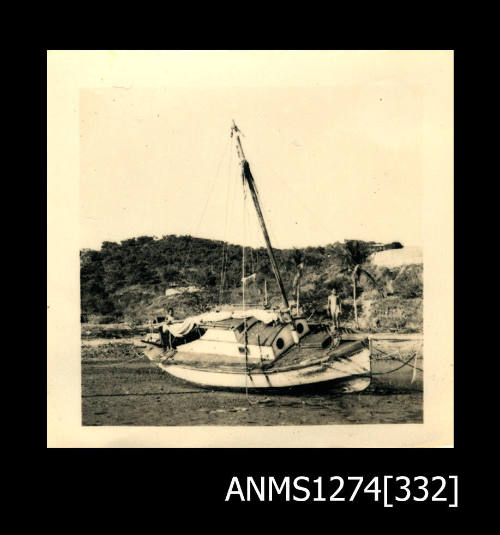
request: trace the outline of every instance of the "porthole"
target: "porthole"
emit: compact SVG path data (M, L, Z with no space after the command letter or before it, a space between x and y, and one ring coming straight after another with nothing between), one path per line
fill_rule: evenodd
M299 322L298 324L297 322L296 329L299 334L302 334L304 330L304 328L303 324Z
M284 340L282 338L278 338L276 342L276 345L279 350L281 350L284 346Z

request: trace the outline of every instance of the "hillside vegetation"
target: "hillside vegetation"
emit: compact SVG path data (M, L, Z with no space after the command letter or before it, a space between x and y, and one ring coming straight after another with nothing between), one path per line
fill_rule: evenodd
M176 317L181 318L204 311L218 305L241 303L242 247L222 242L188 236L168 235L160 239L146 236L125 240L119 243L104 242L100 250L82 250L80 254L81 266L81 303L82 319L96 323L126 322L136 324L164 314L167 308L173 307ZM290 301L294 303L293 281L299 265L304 264L300 283L300 303L305 315L324 316L328 293L335 287L343 300L343 313L340 320L346 325L374 330L420 331L422 326L422 264L416 264L390 268L370 264L370 254L377 249L373 243L351 240L321 247L275 250L277 258ZM264 301L264 280L267 285L268 301L271 306L279 306L281 302L278 287L273 275L266 250L247 248L245 275L255 274L255 280L246 287L246 303L261 305ZM180 293L166 296L164 290L178 288ZM397 242L385 248L402 248ZM356 303L352 296L355 288Z

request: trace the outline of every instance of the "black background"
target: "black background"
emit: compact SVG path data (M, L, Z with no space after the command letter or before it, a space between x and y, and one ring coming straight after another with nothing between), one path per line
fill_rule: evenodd
M336 520L342 517L351 522L341 528L358 531L362 524L371 528L387 528L390 524L377 524L374 519L399 519L398 531L412 527L435 512L457 520L465 509L483 503L484 487L480 481L490 476L486 453L479 454L476 447L489 440L483 436L467 393L470 368L464 367L465 359L470 357L471 338L462 335L469 330L465 324L466 319L456 315L456 331L462 334L455 342L455 447L442 449L429 448L413 449L165 449L46 449L46 366L41 360L39 447L45 449L44 458L29 483L30 494L48 498L60 516L70 515L72 527L116 528L127 524L129 519L147 525L153 521L167 530L186 530L201 522L203 529L258 529L265 532L270 526L266 519L284 522L303 520L308 530L337 530ZM236 475L241 478L267 476L307 476L312 480L321 475L325 482L332 475L365 477L389 475L459 476L459 506L456 510L436 502L404 502L389 510L362 495L352 503L272 501L273 503L224 501L231 478ZM46 233L46 49L33 49L30 57L40 82L40 100L31 100L31 105L39 106L41 143L39 147L41 180L39 217L37 226L40 230L41 303L42 317L46 312ZM226 29L233 35L218 35L210 48L241 48L234 41L240 27L236 24ZM322 47L314 34L311 48L369 48L365 43L340 46L323 36ZM91 48L87 45L50 42L46 48ZM201 46L175 46L169 41L155 48L205 48ZM134 48L105 42L94 48ZM428 48L419 43L415 46L394 43L390 48ZM45 324L42 320L39 334L41 341L46 340ZM443 42L435 48L454 49L453 43ZM263 48L285 48L263 41ZM298 43L286 48L310 48ZM455 51L455 69L461 53ZM456 229L460 229L460 221L456 220ZM259 48L254 44L244 48ZM376 48L385 48L378 42ZM455 167L457 173L464 172Z

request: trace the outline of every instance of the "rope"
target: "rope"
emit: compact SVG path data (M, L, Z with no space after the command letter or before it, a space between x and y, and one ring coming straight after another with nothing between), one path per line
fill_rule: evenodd
M246 238L246 191L245 184L243 181L243 236L244 238L242 248L242 303L243 313L245 313L245 272L246 250L245 244ZM247 326L246 319L244 316L244 321L245 365L245 392L247 400L250 404L249 398L248 391L248 358L247 335Z
M416 367L417 360L416 358L417 352L416 350L414 354L409 361L405 362L400 358L398 358L393 352L392 354L385 352L382 350L378 348L371 348L375 350L387 356L386 357L385 359L379 359L382 360L387 360L391 359L396 360L400 362L404 362L404 364L407 364L407 362L410 362L412 358L415 358L415 363L414 370L417 370L422 372L423 374L423 369ZM391 373L389 372L384 372L387 373Z
M219 295L219 305L221 304L224 288L227 266L227 261L229 246L227 239L228 218L232 207L232 203L229 202L232 197L230 195L233 189L234 193L234 185L231 179L231 170L233 153L232 146L232 135L230 141L230 151L228 167L228 177L226 195L226 203L225 212L224 229L222 249L222 256L221 277Z
M218 164L216 174L209 187L209 192L203 209L197 225L196 226L194 232L190 235L193 236L197 234L202 221L209 203L215 184L217 181L222 162L231 143L231 139L230 138L227 144L226 143L225 149ZM182 270L184 272L188 262L193 240L191 240L187 249L185 259Z
M247 227L246 229L247 217L246 205L247 195L245 183L243 181L243 234L242 259L242 306L244 313L246 309L245 292L245 279L246 271L245 267L246 259L246 235ZM248 377L249 373L248 362L248 353L247 326L246 317L244 317L244 333L245 355L245 393L246 399L249 405L253 405L259 402L251 400L248 391Z
M384 372L371 372L371 375L382 375L394 372L409 364L409 362L415 358L416 358L416 353L415 353L406 361L401 364L402 365L391 370ZM417 368L415 369L418 369L423 372L424 371Z

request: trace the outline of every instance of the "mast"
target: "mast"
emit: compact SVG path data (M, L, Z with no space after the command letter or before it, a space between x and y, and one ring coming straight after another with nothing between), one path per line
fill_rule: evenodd
M248 185L257 214L258 218L265 241L272 268L279 287L286 310L289 311L290 307L284 286L272 246L260 205L255 181L251 173L249 164L245 157L239 135L240 131L233 120L233 125L231 131L231 137L234 133L236 137L238 154L242 167L242 179Z

